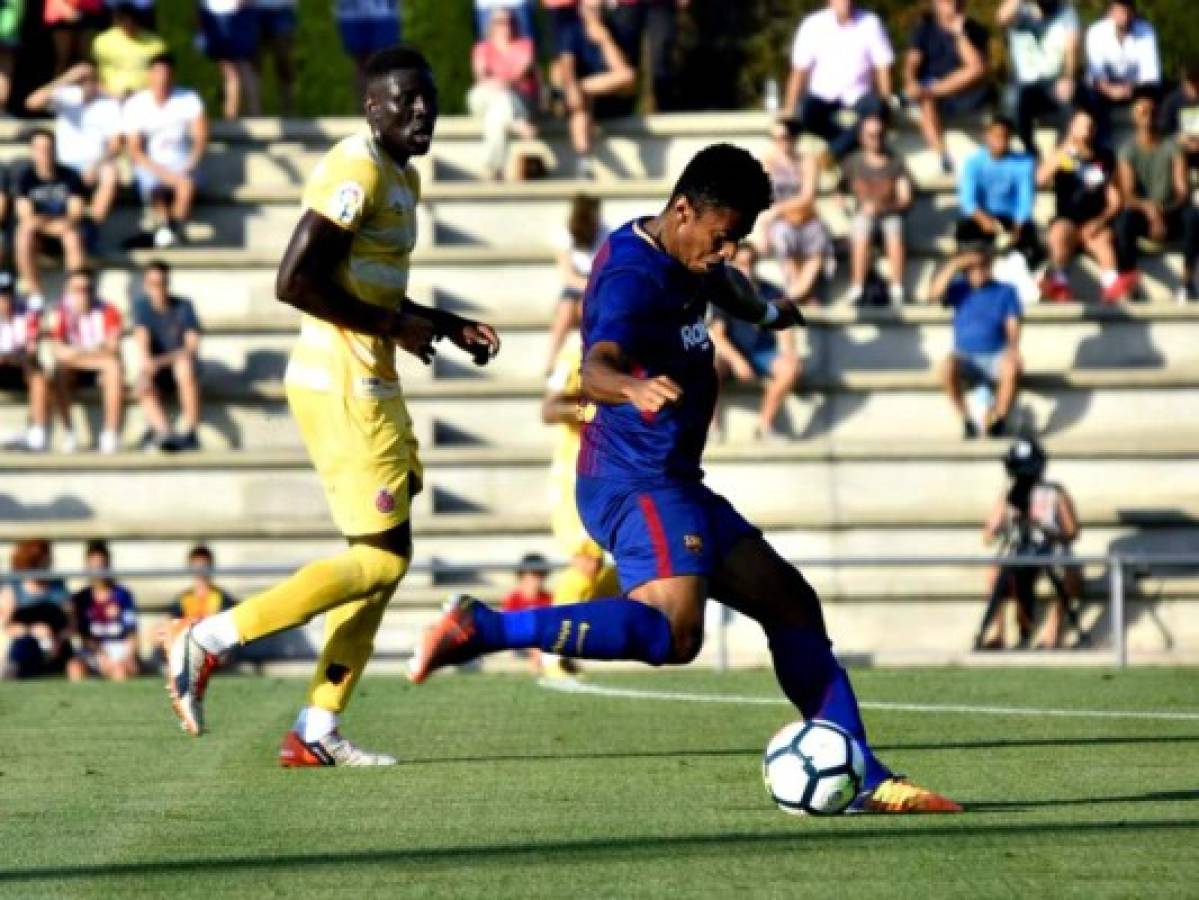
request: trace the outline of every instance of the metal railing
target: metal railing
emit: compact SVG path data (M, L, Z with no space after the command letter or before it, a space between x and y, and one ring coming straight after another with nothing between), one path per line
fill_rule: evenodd
M801 569L852 568L920 568L937 566L988 567L1103 567L1106 571L1112 664L1122 668L1128 663L1127 642L1126 580L1128 571L1194 567L1199 573L1199 554L1154 554L1114 553L1106 555L1063 555L992 557L970 556L897 556L800 558L788 560ZM84 580L101 576L124 580L159 578L193 578L199 571L185 567L158 567L141 569L116 568L102 572L88 569L0 572L0 585L29 579L50 580ZM416 561L409 568L409 573L458 578L488 573L513 571L513 563L496 561L460 562ZM280 578L292 574L299 566L260 565L217 567L202 573L214 578ZM727 659L727 625L722 615L717 636L718 669ZM549 560L550 569L563 568L567 563L561 560ZM453 586L446 584L447 592L452 592Z

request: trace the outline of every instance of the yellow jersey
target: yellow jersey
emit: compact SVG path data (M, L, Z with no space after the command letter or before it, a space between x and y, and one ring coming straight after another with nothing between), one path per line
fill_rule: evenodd
M565 492L572 503L577 461L581 439L581 422L575 421L555 424L555 445L551 465L551 480L556 490ZM558 356L547 384L547 391L552 394L577 395L581 392L581 372L582 352L580 336L577 331L569 335Z
M417 237L416 212L420 196L420 177L413 165L398 166L367 131L339 141L325 156L310 176L303 195L302 205L353 234L349 254L335 275L338 284L366 303L397 310L407 293L411 256ZM364 398L383 399L399 396L400 388L395 362L396 344L393 340L349 331L307 315L302 319L300 336L292 352L284 381L292 386Z
M99 79L104 92L119 99L148 87L148 70L150 59L168 51L167 43L159 36L149 31L143 31L136 37L131 38L118 27L114 26L96 36L92 45L92 53L96 62Z

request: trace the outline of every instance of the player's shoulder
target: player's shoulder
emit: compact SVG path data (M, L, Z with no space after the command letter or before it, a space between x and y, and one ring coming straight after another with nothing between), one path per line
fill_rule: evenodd
M604 245L600 249L593 264L593 271L599 271L602 276L610 280L659 284L664 280L664 256L645 232L640 220L632 220L612 232Z

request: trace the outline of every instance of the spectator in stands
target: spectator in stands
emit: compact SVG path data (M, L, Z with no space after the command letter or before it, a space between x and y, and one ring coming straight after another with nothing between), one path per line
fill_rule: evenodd
M72 65L86 58L93 38L103 22L104 0L43 0L43 22L50 34L54 50L54 75L60 74Z
M25 449L38 452L46 450L49 401L47 380L39 360L40 315L27 309L16 299L14 279L9 272L0 271L0 388L13 391L27 388L29 396L29 425L19 444Z
M581 192L573 197L567 224L551 237L556 251L557 266L562 282L562 289L551 326L546 368L547 375L553 371L560 351L568 333L577 326L578 318L577 310L585 292L595 256L608 237L608 230L602 222L600 199Z
M1107 15L1091 25L1086 34L1085 46L1088 93L1087 101L1096 116L1101 140L1106 143L1110 127L1111 109L1126 108L1131 102L1134 90L1139 87L1158 86L1162 79L1156 34L1152 25L1137 14L1136 0L1110 0Z
M1101 287L1105 293L1116 288L1118 277L1112 225L1121 207L1120 193L1115 181L1115 160L1110 152L1096 145L1097 130L1094 116L1087 110L1077 110L1073 116L1066 137L1055 153L1045 159L1038 170L1038 185L1053 191L1056 205L1055 215L1048 233L1049 266L1040 287L1043 299L1060 302L1072 299L1073 295L1067 274L1068 267L1081 248L1095 259L1101 270Z
M70 600L76 631L81 644L81 657L88 670L107 680L124 681L137 676L139 671L137 613L136 604L131 591L111 578L111 554L106 541L98 539L87 542L84 567L90 572L88 585L71 596Z
M1002 0L997 12L998 25L1008 31L1010 67L1013 79L1009 94L1009 104L1015 117L1016 128L1026 152L1037 155L1038 151L1034 138L1034 130L1037 119L1047 119L1060 134L1075 101L1081 57L1079 18L1070 0Z
M533 41L536 33L536 13L534 0L474 0L476 36L481 40L485 39L489 32L494 15L501 10L508 13L514 32Z
M944 121L980 111L990 98L987 69L989 35L987 29L974 19L966 16L964 0L929 0L929 8L912 32L904 63L905 98L919 108L922 134L929 146L938 156L944 174L952 174L954 166L945 144Z
M114 204L119 184L117 162L122 142L122 120L120 103L110 96L101 93L96 65L88 60L75 65L61 76L33 92L26 100L26 106L33 111L52 109L56 114L56 150L58 162L74 171L91 195L89 206L90 225L95 238L97 228L106 220Z
M554 598L546 589L549 567L545 557L538 553L526 553L519 562L516 571L516 586L502 599L501 608L503 612L519 612L551 606ZM523 651L516 651L516 656L528 659L531 671L538 675L542 670L542 661L540 649L532 649Z
M38 128L30 139L31 160L11 175L10 189L15 199L16 217L15 253L17 270L28 294L27 303L34 310L40 310L44 302L44 291L37 263L38 252L45 247L61 249L66 269L71 270L86 264L82 224L86 190L79 176L71 169L57 162L55 136L49 130Z
M225 120L236 120L244 111L252 116L260 114L259 78L255 65L259 48L258 20L250 0L198 0L202 44L205 54L218 65L222 84L222 109Z
M156 260L148 264L143 275L144 295L135 301L133 310L134 336L138 356L137 393L148 427L141 443L143 449L160 449L168 451L192 451L200 448L196 433L201 415L198 352L202 331L191 301L171 295L169 282L170 268L164 261ZM175 436L163 407L163 394L177 393L183 420L183 433Z
M849 300L855 303L861 302L871 268L871 257L876 236L881 234L889 268L890 282L888 290L891 303L901 305L905 302L904 275L906 268L906 244L904 236L904 218L914 199L913 182L902 160L888 147L885 120L880 114L864 117L860 125L859 148L842 163L842 185L856 203L850 234L851 275Z
M364 97L366 84L365 67L367 61L373 53L399 43L401 36L401 25L399 0L335 0L334 7L339 32L345 52L352 58L355 66L355 81L356 93L359 98Z
M491 180L501 180L504 176L507 160L509 134L514 133L525 140L535 137L536 129L531 120L537 109L539 98L535 49L531 38L516 33L513 15L509 10L501 8L493 12L484 37L473 47L472 64L475 81L467 96L467 104L471 114L483 120L485 163L487 175Z
M12 93L13 75L17 55L21 41L21 34L25 5L20 2L11 2L0 5L0 109L5 109Z
M1004 117L995 117L987 126L984 147L967 159L959 179L959 212L962 217L957 226L956 236L959 241L973 243L982 238L992 241L1001 249L1008 246L1021 252L1032 269L1043 259L1043 252L1033 218L1036 189L1036 160L1030 153L1016 153L1011 147L1012 124Z
M71 406L74 386L79 385L99 384L103 423L98 446L101 453L112 454L120 448L119 435L123 410L123 389L120 341L122 326L121 314L115 307L95 295L95 273L86 267L68 272L64 295L58 308L52 313L50 329L55 365L53 383L54 400L64 431L62 452L74 453L79 447L71 422Z
M210 548L203 544L197 544L187 553L187 566L193 573L191 586L179 594L171 605L169 613L172 618L196 621L229 609L236 605L236 599L228 592L217 586L213 581L214 555Z
M1196 262L1199 257L1199 210L1189 200L1185 160L1176 141L1162 136L1157 126L1155 91L1150 88L1137 88L1132 105L1133 135L1119 151L1118 180L1124 207L1115 224L1116 253L1121 274L1117 286L1104 297L1111 302L1126 299L1138 286L1139 241L1145 238L1159 244L1182 238L1184 281L1179 290L1179 299L1194 297Z
M148 71L151 60L168 51L167 42L144 25L144 14L132 3L119 3L113 10L113 25L98 35L92 44L92 55L98 68L101 89L108 95L122 101L129 95L148 88Z
M157 248L173 246L183 239L185 226L190 216L197 186L198 170L207 148L209 128L202 101L196 91L176 86L174 81L175 63L170 53L155 57L150 66L150 86L126 100L123 110L123 124L136 180L143 202L150 206L155 220L153 243Z
M778 332L738 320L714 308L709 331L714 346L717 372L722 381L731 376L744 385L753 383L758 379L765 379L755 439L768 443L785 442L789 437L777 427L777 421L786 399L796 387L801 373L801 364L793 332L789 330ZM782 291L757 276L758 255L752 244L745 242L738 247L733 263L757 288L762 298L771 301L781 299Z
M27 577L20 581L0 584L0 626L10 641L7 657L0 676L5 679L42 677L66 674L73 681L85 677L86 671L81 662L75 658L70 640L70 621L67 610L68 593L61 579ZM43 539L25 539L17 542L12 551L10 567L13 572L46 572L54 568L50 542Z
M1019 352L1021 309L1015 289L992 278L993 244L978 240L971 243L959 243L959 252L934 278L930 293L933 299L953 309L953 349L942 368L942 385L955 410L962 419L964 436L968 439L979 437L980 427L967 407L964 387L982 385L994 391L995 397L982 417L981 430L991 437L1001 436L1015 399L1022 366Z
M1177 139L1188 157L1199 155L1199 57L1185 62L1180 66L1178 86L1165 97L1159 113L1159 130L1165 136Z
M636 68L643 59L643 43L647 45L645 55L649 64L649 81L654 110L660 112L673 110L677 105L674 57L678 33L680 12L690 7L690 0L609 0L606 19L624 56Z
M823 272L831 271L832 243L828 230L817 214L816 205L820 167L819 155L814 151L802 152L790 124L779 122L772 127L771 144L762 161L773 186L773 204L759 219L758 225L765 237L765 241L783 268L787 297L798 302L808 302L814 298L814 290Z
M294 83L296 79L296 69L294 59L295 35L298 27L297 0L253 0L253 7L257 20L256 25L259 36L262 55L261 68L265 70L268 58L273 64L281 111L284 116L291 116L294 110Z
M827 140L833 157L840 160L856 146L858 121L866 115L879 112L892 97L891 67L894 61L894 53L883 25L874 13L861 9L851 0L829 0L828 8L808 15L801 23L796 33L791 54L791 74L788 82L784 109L797 115L806 130Z

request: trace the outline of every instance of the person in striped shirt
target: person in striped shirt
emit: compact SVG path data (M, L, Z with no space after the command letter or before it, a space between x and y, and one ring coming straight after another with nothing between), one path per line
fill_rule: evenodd
M39 452L46 448L48 409L48 393L46 377L38 361L38 346L40 334L40 315L27 309L16 299L14 279L10 273L0 271L0 389L17 391L27 388L29 396L29 424L25 435L13 442L17 447Z

